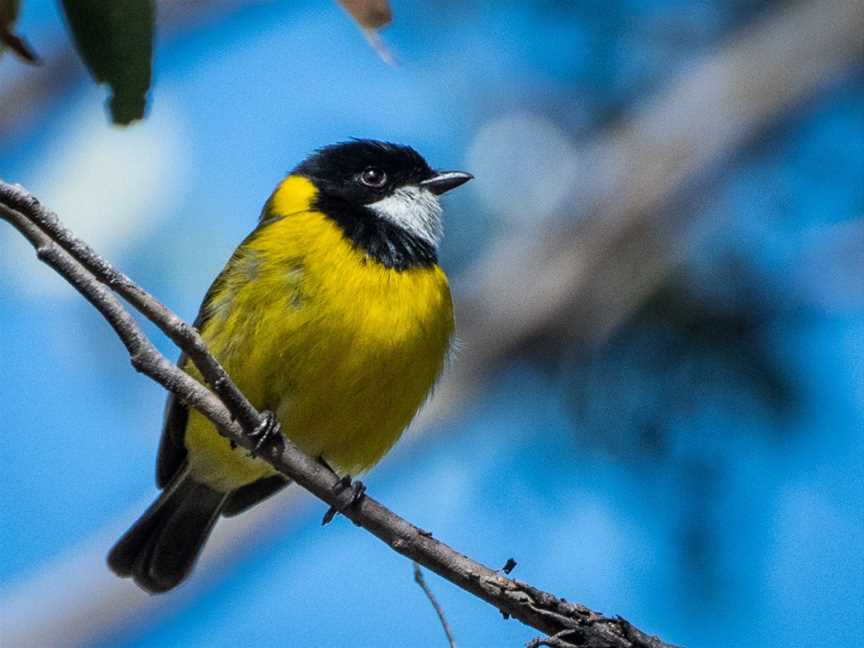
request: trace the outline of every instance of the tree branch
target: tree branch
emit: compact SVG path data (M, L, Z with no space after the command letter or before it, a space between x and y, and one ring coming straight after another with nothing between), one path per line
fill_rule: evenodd
M217 361L209 353L196 331L68 231L54 214L43 207L36 198L21 187L0 182L0 215L22 233L36 250L39 259L57 271L102 314L127 348L132 365L205 415L225 437L246 448L329 505L344 510L344 515L402 554L522 622L552 636L568 629L567 641L577 646L620 648L661 648L669 645L637 629L621 618L610 618L503 575L459 553L367 496L351 506L352 490L341 488L339 477L300 450L280 434L270 435L258 449L250 434L264 419L237 389ZM218 397L160 354L112 291L122 296L170 337L195 363Z

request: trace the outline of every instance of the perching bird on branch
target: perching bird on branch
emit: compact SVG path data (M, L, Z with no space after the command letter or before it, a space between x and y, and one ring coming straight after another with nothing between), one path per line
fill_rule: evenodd
M322 148L294 169L268 199L256 229L241 243L204 297L196 323L208 348L255 407L274 413L284 434L308 454L319 458L342 475L355 475L374 466L395 443L426 398L442 369L455 324L447 279L436 259L443 226L438 196L472 178L464 172L435 172L413 148L375 141L357 140ZM289 482L266 463L221 437L205 417L171 397L169 401L157 461L158 498L110 551L107 563L120 576L130 576L145 590L155 593L172 589L189 574L219 515L237 515L284 487ZM191 362L181 356L182 368L200 381L201 376Z

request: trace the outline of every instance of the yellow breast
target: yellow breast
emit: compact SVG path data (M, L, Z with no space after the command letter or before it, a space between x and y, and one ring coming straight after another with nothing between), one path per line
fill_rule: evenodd
M337 470L354 475L374 465L397 440L424 401L441 370L453 330L452 302L446 277L438 265L401 271L385 268L346 240L339 226L317 211L292 212L283 205L285 216L261 228L237 250L211 297L202 334L212 351L256 407L275 411L285 434L311 456L322 457ZM264 462L247 458L243 449L233 450L198 413L192 412L185 439L195 476L222 490L233 489L272 472Z

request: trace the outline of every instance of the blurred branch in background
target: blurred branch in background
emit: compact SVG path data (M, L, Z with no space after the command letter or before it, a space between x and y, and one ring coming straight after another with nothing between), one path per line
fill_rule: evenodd
M55 215L42 207L37 199L21 188L0 182L0 214L32 244L39 259L56 271L101 313L125 346L133 366L206 416L223 436L249 451L387 544L391 549L415 561L415 579L423 586L417 562L497 608L506 618L512 617L547 634L558 636L564 631L581 645L602 648L672 648L667 644L642 632L620 617L610 618L505 576L457 552L365 495L356 501L356 491L316 459L308 457L282 435L276 418L265 418L242 395L215 359L208 353L196 331L97 254L90 247L67 230ZM159 352L118 299L120 295L162 330L194 363L216 393L212 393ZM430 590L424 589L438 612L450 639L451 634Z
M446 411L462 400L471 401L474 390L482 387L484 373L538 335L554 335L580 344L598 343L635 310L719 223L694 223L673 207L684 192L696 193L701 177L736 153L771 122L864 61L861 36L864 31L864 4L856 0L815 0L800 2L765 17L729 41L723 48L690 66L664 90L642 104L625 121L576 153L578 173L587 174L589 183L573 175L572 184L581 190L563 197L557 210L572 217L501 239L459 282L470 294L459 306L459 334L465 349L441 389L445 392L434 404ZM604 187L591 186L590 178L609 179ZM574 227L575 213L583 214Z
M471 293L459 305L459 336L466 344L423 417L426 422L457 411L483 390L485 380L510 354L540 336L552 336L581 345L605 339L644 301L718 223L693 223L672 207L685 194L694 192L703 177L732 156L771 123L854 66L862 66L860 34L864 32L864 6L855 0L815 0L779 8L682 72L668 86L594 141L576 151L583 172L600 167L613 179L598 187L589 182L560 201L556 213L570 215L569 222L552 221L499 242L458 283ZM31 639L30 645L70 645L104 637L114 627L149 616L169 600L150 598L110 576L103 565L108 533L103 543L95 539L51 568L74 574L73 586L53 593L52 605L32 606L51 580L34 578L2 602L3 609L26 611L26 618L14 613L17 636ZM203 563L224 558L220 553L254 545L247 539L267 529L268 517L251 514L217 530ZM30 104L6 91L0 97L0 134L11 128L10 109L26 113ZM286 496L273 504L273 510L297 512L298 498ZM178 596L195 596L195 583ZM100 600L85 594L94 590L104 593ZM418 435L410 435L402 444L416 442ZM583 215L574 226L573 214ZM42 92L55 91L46 84Z

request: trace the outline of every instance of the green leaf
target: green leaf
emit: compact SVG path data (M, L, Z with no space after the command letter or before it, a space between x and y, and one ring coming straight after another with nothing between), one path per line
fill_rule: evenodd
M150 0L63 0L62 5L79 54L97 82L110 84L111 92L109 107L114 123L125 125L144 116L148 91L151 83L151 68L155 15L154 3Z
M0 0L0 28L11 28L17 18L20 8L20 0Z

